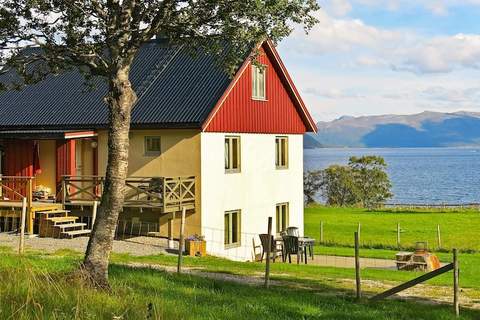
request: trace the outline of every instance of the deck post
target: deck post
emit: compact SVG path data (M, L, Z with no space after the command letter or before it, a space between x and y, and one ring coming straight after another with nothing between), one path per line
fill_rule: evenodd
M179 247L178 252L178 256L177 273L181 273L182 263L183 254L184 248L184 236L185 222L186 208L182 206L182 212L180 228Z
M98 205L98 201L94 201L93 203L92 214L91 227L93 231L93 227L95 223L97 212Z
M34 217L34 213L32 205L33 199L33 177L29 177L27 187L27 191L26 198L28 210L27 212L28 216L27 229L29 234L32 235L33 233Z
M19 246L19 254L23 254L24 253L25 229L25 224L27 209L27 199L25 196L22 200L22 204L21 221L20 233Z

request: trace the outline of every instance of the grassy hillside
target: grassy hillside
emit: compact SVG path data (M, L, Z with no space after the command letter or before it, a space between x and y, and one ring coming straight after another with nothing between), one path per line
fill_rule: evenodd
M442 248L447 249L457 248L463 250L480 251L480 238L478 234L480 230L480 212L471 210L448 211L434 210L413 211L405 210L368 211L364 209L354 208L310 207L305 210L305 233L317 239L320 237L320 222L324 221L324 241L333 244L344 246L353 246L353 234L357 229L358 223L361 223L361 242L364 247L372 247L397 249L397 222L401 227L401 245L405 248L413 248L416 241L428 241L430 249L437 249L437 225L440 225Z
M29 253L23 258L3 249L0 261L0 278L2 282L0 289L0 318L31 319L355 319L453 319L451 307L435 305L427 306L410 302L390 301L377 304L355 303L349 293L332 287L327 280L322 284L313 280L308 281L310 287L278 285L266 290L261 287L201 278L197 276L170 274L162 271L140 268L134 269L116 264L110 267L112 292L98 292L82 286L79 280L72 276L72 272L77 266L81 258L78 254L62 253L51 255ZM186 258L186 264L220 269L227 267L233 273L241 272L241 268L248 268L243 272L252 274L255 269L263 267L259 264L238 263L212 258L202 259ZM285 269L282 273L294 278L293 270L304 270L299 275L299 283L307 284L305 274L322 279L323 268L291 265L284 265ZM174 257L158 256L138 259L126 256L117 256L113 258L117 262L156 260L168 264L173 262ZM462 311L462 319L478 319L480 315L478 311ZM275 264L273 272L277 272L275 268L281 264Z

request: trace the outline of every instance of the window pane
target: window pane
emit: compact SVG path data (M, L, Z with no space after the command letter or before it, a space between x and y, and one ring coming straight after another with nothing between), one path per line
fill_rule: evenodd
M282 231L283 231L281 227L281 218L280 209L278 205L276 207L276 232L279 233Z
M279 160L280 156L279 158L279 140L280 139L276 138L275 143L275 162L276 166L279 166L280 165Z
M238 169L239 167L239 146L239 142L237 138L233 138L232 141L232 169Z
M230 140L231 139L227 138L225 140L225 169L230 169L231 166L230 161Z
M228 244L230 243L230 239L229 226L230 228L229 219L229 214L225 214L224 219L224 244Z
M286 164L286 139L281 139L281 166L285 166Z
M265 78L266 70L259 70L259 79L258 83L259 89L259 93L258 97L263 98L265 98Z
M239 234L238 236L239 227L238 222L239 222L238 212L233 212L231 213L232 217L231 222L232 220L232 226L231 230L232 234L231 236L232 242L230 243L237 243L239 240Z

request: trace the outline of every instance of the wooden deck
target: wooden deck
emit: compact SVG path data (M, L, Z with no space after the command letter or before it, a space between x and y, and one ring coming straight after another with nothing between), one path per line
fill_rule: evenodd
M100 176L63 176L61 190L56 194L61 196L57 199L57 203L38 201L33 200L34 177L9 177L0 175L0 217L20 218L22 210L22 200L26 198L27 208L26 232L32 234L37 212L47 210L63 209L67 206L73 206L88 207L100 202L104 187L105 178ZM195 210L196 198L196 179L193 175L185 177L130 177L126 179L124 207L157 209L160 214L174 214L184 208L188 210Z

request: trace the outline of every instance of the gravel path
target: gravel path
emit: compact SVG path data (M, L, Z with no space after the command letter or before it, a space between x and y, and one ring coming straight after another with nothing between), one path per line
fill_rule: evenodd
M166 251L167 245L167 239L148 237L134 237L124 240L115 240L113 246L113 252L120 253L126 253L137 256L153 255L163 253L169 253ZM88 237L80 237L72 239L34 238L30 238L26 237L25 242L25 248L27 249L37 250L50 253L58 250L65 249L81 252L85 252L88 241ZM0 246L10 247L14 249L18 248L19 236L14 234L0 233Z

